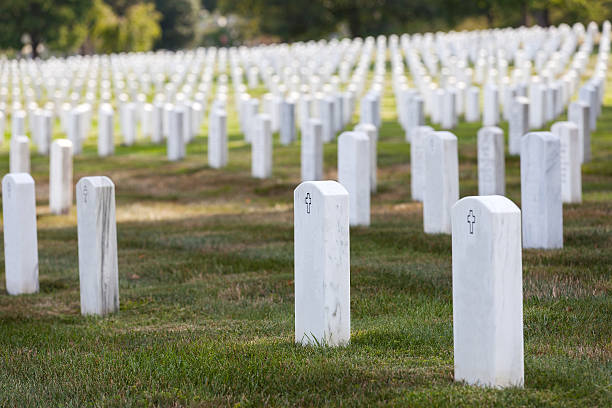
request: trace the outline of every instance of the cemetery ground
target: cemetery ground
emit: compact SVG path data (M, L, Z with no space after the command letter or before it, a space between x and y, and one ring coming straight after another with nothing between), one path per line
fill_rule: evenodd
M48 207L48 158L32 154L32 173L37 186L40 294L12 297L4 291L4 275L0 279L0 406L260 406L361 406L384 405L435 406L610 406L612 402L612 108L612 84L609 80L606 102L592 141L593 161L583 166L583 204L564 206L564 248L556 251L523 250L525 389L484 389L453 383L451 235L424 235L421 204L410 200L409 148L395 114L394 100L388 85L383 101L383 120L378 147L378 193L372 196L372 226L351 229L351 345L337 349L294 345L293 228L293 190L299 182L299 143L283 148L275 134L273 178L259 181L250 177L250 147L242 141L232 103L228 115L230 144L229 167L215 171L206 165L205 125L182 162L168 163L164 147L141 141L131 148L118 147L115 156L99 160L93 140L86 144L83 155L74 158L75 182L82 176L109 175L116 187L121 312L105 318L87 318L80 315L76 219L75 206L67 216L51 216ZM459 140L460 196L477 195L476 133L480 125L461 123L454 131ZM519 158L506 155L507 196L520 206ZM324 145L325 179L336 179L336 144ZM6 140L0 158L3 173L9 170Z

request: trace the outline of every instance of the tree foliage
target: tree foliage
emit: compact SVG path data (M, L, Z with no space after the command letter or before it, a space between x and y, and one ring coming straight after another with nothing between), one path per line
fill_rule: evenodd
M22 48L22 39L29 37L35 56L38 45L42 43L51 44L63 51L70 51L79 45L86 33L82 32L82 27L73 27L77 23L83 20L92 6L91 0L0 0L0 48Z
M200 6L199 0L155 0L155 6L162 16L161 23L162 35L156 43L157 48L175 49L185 47L192 45L195 39L198 17Z
M539 24L545 26L551 24L594 21L600 22L611 17L612 11L612 0L413 0L409 1L401 0L295 0L291 1L275 0L217 0L217 6L223 13L236 13L243 17L252 21L258 32L264 35L272 35L284 41L312 38L335 33L357 36L362 36L403 32L430 31L454 28L467 20L484 19L487 27L512 26Z
M152 3L136 2L134 1L121 10L123 14L116 14L114 9L107 3L100 0L94 0L94 5L90 13L88 20L90 37L89 44L93 51L104 53L128 51L147 51L152 49L154 42L161 36L161 29L159 23L161 16Z
M544 26L552 24L596 21L600 23L612 15L612 0L350 0L49 0L0 0L0 48L21 49L26 39L30 41L35 53L39 44L45 44L49 50L63 52L100 52L145 51L155 48L177 49L200 44L227 44L306 40L331 36L364 36L395 33L513 26L539 24ZM219 16L229 16L230 24L217 24Z

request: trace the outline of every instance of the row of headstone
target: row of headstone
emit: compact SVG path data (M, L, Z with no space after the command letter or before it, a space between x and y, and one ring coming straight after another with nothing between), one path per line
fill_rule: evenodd
M491 387L524 386L521 233L521 212L513 202L503 196L464 197L451 207L453 298L453 321L455 380L470 384ZM301 184L294 190L294 242L295 342L302 345L343 346L350 342L350 283L349 236L351 191L342 184L332 181L308 181ZM350 149L367 151L367 138L356 133L346 132L340 136L340 145ZM446 133L432 136L441 146L451 139Z
M561 248L563 243L562 203L581 203L580 141L577 126L571 122L556 122L550 132L529 132L521 138L521 188L523 211L523 238L525 248ZM425 233L451 233L451 208L459 198L457 138L449 132L437 132L426 125L413 130L411 149L411 192L414 200L423 201L423 224ZM505 194L504 132L498 127L485 127L479 130L477 139L478 177L478 189L481 196ZM346 189L350 191L356 189L352 185ZM366 202L365 198L359 198L359 202ZM362 174L359 178L364 185Z
M119 307L118 273L114 185L108 177L83 177L77 185L77 217L81 311L83 315L103 315L117 311ZM37 239L35 185L33 178L28 173L9 173L2 178L2 196L3 204L5 271L6 287L9 294L14 295L39 292L38 246Z

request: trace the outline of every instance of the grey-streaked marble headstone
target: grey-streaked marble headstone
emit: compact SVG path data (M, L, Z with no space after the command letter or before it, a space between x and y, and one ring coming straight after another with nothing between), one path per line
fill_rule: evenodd
M113 182L107 177L85 177L78 181L76 189L78 236L79 270L81 310L82 315L104 315L118 311L119 306L118 265L115 208L115 192Z

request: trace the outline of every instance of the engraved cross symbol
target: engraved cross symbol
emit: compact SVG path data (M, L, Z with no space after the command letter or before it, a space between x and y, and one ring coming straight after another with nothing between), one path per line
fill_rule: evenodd
M305 203L307 207L306 206L308 215L310 213L311 201L312 201L311 198L310 193L307 193L305 199Z
M83 188L83 193L82 191L83 195L84 203L87 203L87 199L88 193L87 185L84 185Z
M473 210L469 210L469 212L467 216L467 221L470 227L470 234L473 234L474 229L474 225L476 222L476 218L474 214L473 215Z

